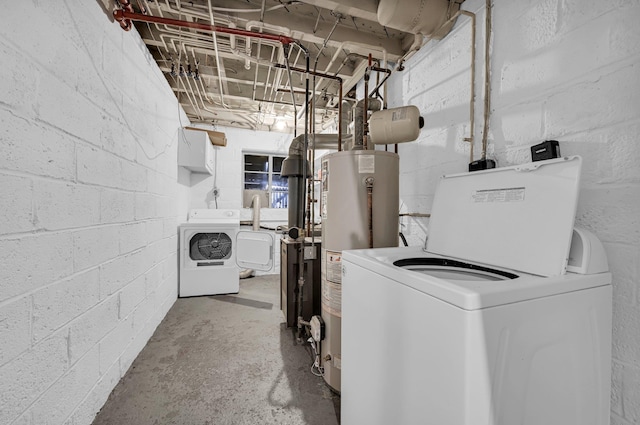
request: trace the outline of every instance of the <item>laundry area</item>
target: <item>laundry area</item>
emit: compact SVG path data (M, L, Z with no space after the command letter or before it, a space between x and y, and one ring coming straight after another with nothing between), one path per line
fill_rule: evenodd
M0 425L211 424L366 425L640 425L640 78L640 4L636 1L514 0L298 0L102 0L28 1L7 3L0 17L0 286Z

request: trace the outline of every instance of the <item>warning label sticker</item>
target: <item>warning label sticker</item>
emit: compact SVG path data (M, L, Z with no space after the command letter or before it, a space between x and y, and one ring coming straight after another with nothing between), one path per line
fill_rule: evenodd
M321 213L322 219L326 220L327 218L327 196L328 196L326 192L324 192L322 193L321 202Z
M322 191L324 192L328 192L329 188L328 187L328 182L329 172L328 161L324 161L322 162L321 175Z
M358 172L361 174L375 173L375 157L372 155L358 155Z
M510 202L519 202L525 199L525 187L517 187L515 188L506 188L482 190L477 190L472 194L473 202L478 203Z
M326 250L326 280L339 284L341 284L341 279L342 275L341 270L341 252L332 251Z
M336 316L341 317L341 292L342 290L341 285L332 282L326 281L322 281L322 301L321 305L323 310L331 314Z
M393 112L392 115L392 121L394 121L403 120L407 118L407 109L405 108L399 108L399 109Z

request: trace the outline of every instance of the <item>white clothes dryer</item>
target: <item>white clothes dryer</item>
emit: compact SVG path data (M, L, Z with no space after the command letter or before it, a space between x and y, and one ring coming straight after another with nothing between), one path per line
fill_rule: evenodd
M215 209L198 209L189 211L188 221L179 226L180 256L179 297L235 293L239 292L239 268L236 262L236 250L235 243L240 224L239 210Z
M178 297L239 293L239 268L267 271L273 268L273 236L264 232L240 231L240 210L220 209L196 209L189 212L188 221L179 226L179 263L180 269Z
M342 425L368 424L533 425L601 425L609 423L611 351L611 279L603 246L592 233L574 227L581 159L573 157L443 177L438 185L432 207L429 237L425 249L418 247L343 251L342 318Z

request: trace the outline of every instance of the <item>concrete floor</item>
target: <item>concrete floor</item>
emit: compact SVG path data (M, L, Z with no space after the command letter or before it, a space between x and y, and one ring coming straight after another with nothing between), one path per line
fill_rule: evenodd
M279 308L279 275L270 275L241 280L240 293L236 295L201 297L178 299L134 363L112 392L108 400L93 422L94 425L115 424L254 425L259 424L330 425L339 423L340 399L328 389L322 379L311 374L312 355L307 346L297 344L292 330L284 328L283 315Z

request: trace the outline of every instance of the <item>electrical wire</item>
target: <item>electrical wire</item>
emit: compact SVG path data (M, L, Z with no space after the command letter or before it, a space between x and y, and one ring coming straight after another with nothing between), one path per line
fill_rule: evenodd
M316 376L320 377L324 377L324 368L320 364L320 359L319 348L315 346L318 344L311 336L307 341L309 342L312 348L314 355L314 362L311 366L311 373Z

